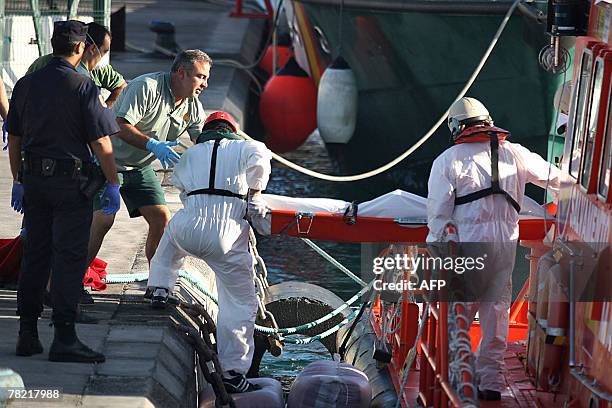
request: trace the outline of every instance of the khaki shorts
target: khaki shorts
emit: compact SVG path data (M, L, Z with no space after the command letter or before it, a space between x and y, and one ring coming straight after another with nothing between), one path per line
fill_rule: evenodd
M118 172L119 181L121 186L120 193L129 213L130 217L134 218L142 215L139 210L141 207L156 205L166 205L164 193L154 171L151 166L145 166L144 168L127 171ZM94 200L94 211L102 209L101 197L103 189L98 192Z

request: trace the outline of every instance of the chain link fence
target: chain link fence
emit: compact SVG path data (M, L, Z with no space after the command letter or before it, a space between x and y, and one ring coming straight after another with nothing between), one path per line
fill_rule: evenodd
M31 63L40 56L51 53L50 40L53 28L53 23L58 20L77 19L86 23L95 21L108 27L110 26L111 0L0 0L0 33L2 39L0 53L0 62L2 70L2 78L10 98L14 85L26 72Z

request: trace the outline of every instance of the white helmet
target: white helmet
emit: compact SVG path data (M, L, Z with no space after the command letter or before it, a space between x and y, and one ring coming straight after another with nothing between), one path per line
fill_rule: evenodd
M481 122L488 122L491 126L493 122L487 109L481 102L474 98L468 97L463 97L452 104L449 110L449 114L447 122L450 131L453 138L456 138L464 130L467 125L475 124Z

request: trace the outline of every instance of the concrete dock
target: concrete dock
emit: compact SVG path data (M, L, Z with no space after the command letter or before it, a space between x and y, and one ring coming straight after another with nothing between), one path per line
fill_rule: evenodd
M49 326L50 309L46 309L39 323L39 330L45 353L30 357L15 357L18 318L16 314L16 291L0 288L0 368L7 367L20 375L27 389L59 389L60 399L14 399L7 402L9 407L73 407L146 407L155 406L172 407L195 406L197 401L194 349L171 327L170 321L181 321L178 312L154 312L142 299L144 283L131 284L111 284L105 292L94 292L95 305L83 307L87 313L99 319L97 324L77 324L77 332L84 343L106 355L106 362L98 365L48 362L47 355L53 335L53 328ZM214 58L209 87L200 97L206 111L228 110L244 125L248 98L249 78L242 70L214 63L214 59L232 59L248 65L256 58L265 27L264 20L237 19L229 17L231 3L209 3L197 1L143 0L126 2L126 39L129 51L111 54L111 65L129 80L144 73L170 69L172 58L151 54L156 35L147 28L150 20L168 20L176 26L176 41L182 49L200 48ZM144 219L130 219L123 206L98 256L108 263L108 275L149 271L144 251L147 227ZM10 208L11 182L7 151L1 151L0 159L0 238L12 238L19 234L22 218ZM168 182L169 174L159 170L158 175L164 187L169 207L173 213L181 206L177 193ZM205 274L210 273L204 263L190 260L187 267Z

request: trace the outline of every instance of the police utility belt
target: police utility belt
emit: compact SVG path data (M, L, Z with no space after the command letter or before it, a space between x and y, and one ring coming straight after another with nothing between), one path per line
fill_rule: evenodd
M93 198L100 188L106 183L106 179L99 165L91 162L85 162L78 158L72 159L61 159L47 158L25 152L22 152L22 174L29 175L47 177L69 177L79 181L79 190L89 199Z
M214 143L211 159L209 178L209 184L208 188L200 189L195 190L187 193L187 196L207 194L208 195L213 195L238 198L246 201L247 195L242 195L228 190L222 189L218 189L214 187L214 183L216 174L216 168L218 149L220 144L220 140L218 138Z

